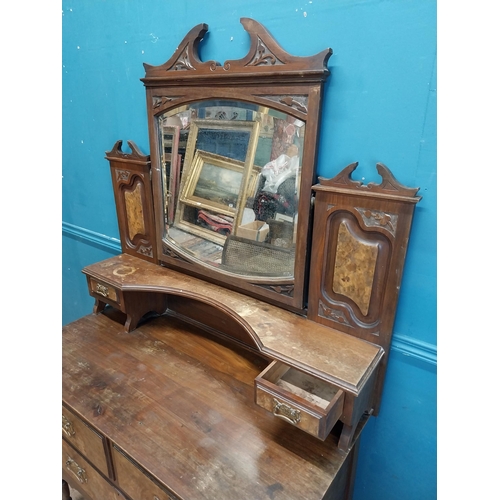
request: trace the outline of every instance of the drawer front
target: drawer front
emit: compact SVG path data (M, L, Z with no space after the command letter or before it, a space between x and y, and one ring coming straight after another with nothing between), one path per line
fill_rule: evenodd
M128 457L120 450L113 446L112 451L113 460L117 481L117 485L129 496L135 500L179 500L177 496L172 493L168 492L161 488L154 482Z
M105 451L105 445L104 438L68 409L62 406L62 436L75 447L95 466L104 474L108 476L108 470Z
M322 415L310 413L308 409L298 405L296 402L281 395L276 394L268 388L256 385L256 403L276 416L301 429L317 437L320 431L320 423Z
M324 441L341 415L344 403L344 392L337 387L331 384L299 371L281 362L273 361L255 380L255 403L270 412L275 416L282 419L308 433Z
M89 284L90 292L96 297L102 299L106 299L109 301L115 302L116 304L120 304L120 296L117 290L113 287L105 283L89 278Z
M94 500L125 500L123 496L94 469L87 460L62 439L62 466L63 478L74 488L85 496Z

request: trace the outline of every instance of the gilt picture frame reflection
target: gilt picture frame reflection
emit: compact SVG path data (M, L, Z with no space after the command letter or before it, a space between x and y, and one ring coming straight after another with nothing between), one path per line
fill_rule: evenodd
M226 120L204 119L196 119L191 121L189 136L186 148L186 152L184 164L186 173L190 172L194 165L194 159L195 155L198 150L204 151L226 157L238 161L252 163L257 144L260 127L260 123L255 120L250 121L240 120L230 121Z
M245 162L240 161L204 151L197 150L194 156L189 175L180 197L180 202L191 206L214 211L221 214L234 216L241 205L245 203L247 197L251 196L255 190L258 172L254 168L248 177L245 171Z

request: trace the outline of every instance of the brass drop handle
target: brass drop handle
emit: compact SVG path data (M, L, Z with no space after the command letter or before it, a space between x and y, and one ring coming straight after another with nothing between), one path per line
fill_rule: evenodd
M71 421L69 421L65 415L62 415L62 431L69 437L75 436L75 432L72 424Z
M97 283L95 292L105 297L108 297L109 295L109 288L99 283Z
M285 404L278 401L277 399L273 398L274 405L273 410L273 414L277 417L281 418L290 423L294 425L298 424L300 422L301 418L300 414L300 410L292 408Z
M66 468L75 475L79 482L82 483L87 483L88 481L85 469L84 469L77 464L74 460L69 457L68 458L66 462Z

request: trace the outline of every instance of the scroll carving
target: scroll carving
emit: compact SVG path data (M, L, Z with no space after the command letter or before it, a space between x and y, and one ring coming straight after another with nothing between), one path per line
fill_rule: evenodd
M307 106L308 102L307 96L297 95L260 95L259 97L281 104L283 104L291 108L294 108L302 113L307 114L308 110Z
M123 140L118 140L115 144L111 151L106 151L106 158L110 160L112 159L133 160L144 161L148 161L149 157L143 154L136 145L133 141L126 141L131 150L131 153L123 153L122 148Z
M352 326L342 311L339 311L327 306L320 300L319 303L319 309L318 314L320 316L346 326Z
M379 174L382 178L382 182L379 184L372 183L364 184L360 181L355 181L351 179L352 172L359 166L357 161L344 168L338 175L331 179L327 179L319 177L320 186L341 188L342 189L347 189L361 193L375 193L390 197L392 195L396 196L400 199L405 198L416 203L422 198L416 195L420 188L412 188L404 186L397 181L391 171L383 163L377 163L376 167Z
M138 252L149 257L153 257L153 250L151 245L148 246L142 245L137 249Z
M153 108L158 108L173 100L173 98L172 97L164 96L153 96L152 101Z
M279 102L283 103L291 107L294 107L300 111L307 113L307 106L291 96L287 96L280 99L279 98ZM304 99L306 102L307 103L307 99Z
M294 292L294 285L292 284L289 284L285 285L261 285L262 288L267 288L265 289L271 290L279 294L288 296L292 297Z
M379 211L355 207L355 208L361 215L366 226L371 227L378 226L382 227L386 229L394 236L396 231L397 226L398 214L391 214Z
M190 60L190 56L188 51L188 47L186 47L175 63L173 69L177 71L182 70L193 70L195 69Z
M262 41L259 36L257 38L257 44L256 51L254 57L252 61L248 63L249 66L268 65L283 64L268 48Z
M178 72L185 72L188 78L190 73L201 72L209 78L214 78L228 72L234 72L239 77L251 75L258 71L261 76L266 75L266 67L270 77L273 66L280 65L280 71L299 74L303 77L313 75L322 79L328 76L327 62L333 51L329 48L313 56L305 57L292 56L283 49L260 23L250 18L241 18L240 21L244 28L250 36L250 46L248 54L239 60L228 60L222 65L216 61L208 61L204 62L200 60L198 50L199 44L208 30L208 25L203 23L196 26L186 35L171 58L162 65L156 66L145 64L146 76L142 81L146 81L151 78L156 80L160 78L163 80L174 79L178 81Z
M130 175L130 171L124 170L116 170L116 177L118 181L123 182L127 182L129 179Z

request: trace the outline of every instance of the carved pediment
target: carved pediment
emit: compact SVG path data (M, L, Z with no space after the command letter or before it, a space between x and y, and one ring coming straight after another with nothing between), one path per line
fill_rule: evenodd
M199 78L201 73L210 78L231 74L240 78L257 74L261 77L267 73L275 72L278 65L281 72L292 73L302 72L303 76L313 75L317 78L323 79L328 76L327 62L332 53L332 49L329 48L313 56L307 57L292 56L283 49L260 23L249 18L241 18L240 21L244 28L250 36L250 46L247 56L237 60L227 60L222 65L218 62L213 60L204 62L199 58L198 47L208 30L208 26L203 23L196 26L186 35L170 59L162 65L156 66L145 63L146 76L142 81L178 79L181 75L185 79L190 77L190 73L196 73Z
M319 185L314 186L314 189L319 190L323 187L333 188L337 188L342 191L346 190L360 194L380 194L386 196L395 196L400 198L404 198L408 201L417 202L422 198L416 195L420 188L411 188L403 185L397 181L391 171L383 163L377 163L376 167L379 174L382 178L382 182L378 184L371 182L365 185L363 182L353 180L351 176L353 171L357 168L359 162L354 162L345 167L338 175L330 179L319 177Z
M149 156L142 153L137 146L133 141L127 141L128 145L131 150L131 153L126 153L122 151L123 140L118 140L113 147L111 151L106 151L106 158L109 160L115 158L123 160L149 161Z

